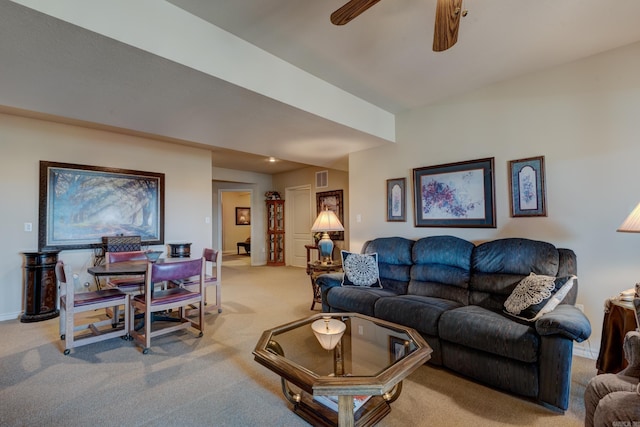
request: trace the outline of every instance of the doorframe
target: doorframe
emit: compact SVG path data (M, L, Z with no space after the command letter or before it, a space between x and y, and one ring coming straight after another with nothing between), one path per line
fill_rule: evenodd
M293 244L293 234L291 230L294 229L292 221L293 217L290 213L291 203L285 203L285 248L289 248L289 250L285 250L285 265L292 265L291 261ZM285 188L285 200L292 200L291 192L306 189L309 193L309 207L310 223L312 224L314 219L313 210L314 203L311 194L311 186L309 183L304 185L294 186ZM309 235L311 235L311 231L309 229ZM310 237L309 244L311 241Z
M256 211L253 209L254 201L254 194L253 189L249 188L240 188L236 189L228 188L218 189L217 202L218 207L216 216L217 226L217 247L222 251L224 250L223 246L222 235L223 230L222 219L222 192L240 192L249 193L250 201L250 205L252 209L252 213ZM250 228L250 234L251 240L253 243L254 225L255 222L252 217ZM255 251L251 249L250 256L250 261L251 265L254 265L254 258Z

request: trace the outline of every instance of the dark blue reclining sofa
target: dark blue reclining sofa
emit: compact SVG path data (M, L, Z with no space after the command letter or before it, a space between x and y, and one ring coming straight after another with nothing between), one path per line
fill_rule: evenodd
M382 287L342 286L342 272L319 276L317 282L321 289L323 312L356 312L415 328L434 349L429 363L442 366L486 384L529 399L562 413L568 408L572 365L573 341L581 342L591 335L591 326L584 314L574 306L577 294L577 281L560 305L534 322L527 322L512 318L504 313L504 303L519 282L531 273L557 277L577 275L576 256L572 250L555 248L551 243L519 238L498 239L477 245L454 236L430 236L415 241L399 237L379 238L365 242L361 254L377 253L379 274Z

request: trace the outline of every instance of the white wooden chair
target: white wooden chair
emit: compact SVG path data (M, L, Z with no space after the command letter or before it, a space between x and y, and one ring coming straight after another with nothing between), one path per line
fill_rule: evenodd
M61 340L65 341L64 355L68 355L72 348L116 337L127 337L130 320L128 307L129 303L129 295L116 288L88 292L76 293L73 284L67 283L63 261L58 261L55 268L55 272L59 285L60 320L59 331ZM106 317L99 321L86 323L86 315L80 316L80 314L104 308L111 308L114 315L110 318L96 312L96 316ZM124 306L124 323L119 322L120 306ZM85 323L81 323L84 319Z

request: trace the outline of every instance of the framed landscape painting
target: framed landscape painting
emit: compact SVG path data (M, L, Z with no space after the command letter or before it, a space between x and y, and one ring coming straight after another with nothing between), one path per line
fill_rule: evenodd
M413 169L415 221L415 227L481 227L496 228L494 185L494 158L482 159Z
M406 221L406 178L397 178L395 179L388 179L386 183L387 185L387 221L397 221L402 222Z
M40 166L39 221L38 250L85 249L99 247L103 236L120 236L139 235L143 245L164 244L164 174L121 169L41 161Z
M509 181L511 208L511 217L519 217L547 216L546 207L545 173L544 168L544 156L509 161Z

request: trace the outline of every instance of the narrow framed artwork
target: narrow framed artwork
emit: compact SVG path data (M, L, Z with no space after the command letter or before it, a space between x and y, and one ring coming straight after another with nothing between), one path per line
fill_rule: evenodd
M317 216L322 211L326 209L333 211L344 226L343 190L333 190L335 191L318 192L316 193L317 211ZM337 232L329 232L330 239L342 241L344 240L344 231L339 231Z
M481 159L413 169L415 227L477 227L496 228L494 185L494 158Z
M396 178L386 180L387 190L387 217L386 221L391 221L406 222L406 178Z
M140 236L141 243L145 245L164 244L164 174L131 170L72 164L40 161L39 221L38 245L40 250L86 249L100 247L103 236Z
M238 225L251 225L251 211L249 207L236 207L235 210L235 219L236 217L235 224Z
M511 207L511 217L524 217L547 216L544 162L544 156L533 157L509 161L509 183Z

